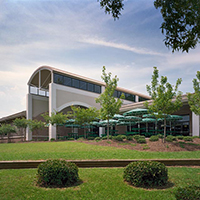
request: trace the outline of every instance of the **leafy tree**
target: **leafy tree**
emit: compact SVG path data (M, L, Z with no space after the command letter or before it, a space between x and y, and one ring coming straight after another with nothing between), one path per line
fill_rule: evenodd
M10 124L2 124L0 128L0 133L3 134L7 135L8 140L8 144L10 141L10 135L11 133L15 133L16 132L15 127L14 127Z
M38 135L38 130L42 130L40 129L44 128L45 124L44 122L36 120L28 120L28 125L30 129L32 132L35 131L36 131L37 137Z
M164 41L166 46L172 48L172 52L181 50L187 52L191 49L194 49L200 40L200 0L155 0L154 5L156 9L160 9L164 22L161 25L161 29L163 34L165 34L165 38ZM100 0L100 6L105 9L105 13L112 14L114 19L119 19L119 15L121 15L120 11L124 8L123 0Z
M99 113L96 108L92 107L86 108L88 109L77 107L72 106L71 108L73 112L73 116L75 120L75 124L82 125L84 126L84 138L86 138L86 134L85 129L86 126L90 124L89 123L95 120L99 115Z
M105 12L106 14L110 14L110 12L115 20L116 18L119 19L119 15L121 15L121 10L123 10L123 5L124 7L123 0L97 0L101 2L100 3L101 8L105 8Z
M22 133L24 137L24 142L26 139L26 129L28 125L28 120L24 118L16 118L13 122L13 123L18 129L22 129Z
M106 84L105 89L105 91L96 99L96 103L100 103L101 107L100 112L100 118L103 119L107 120L107 137L109 140L109 120L112 119L115 114L118 113L120 108L122 104L122 99L124 98L124 94L121 95L120 99L118 99L114 97L114 93L116 89L117 85L117 83L119 80L116 75L115 77L111 79L111 73L110 71L107 75L106 73L106 69L104 65L102 72L102 76L101 77L105 83Z
M157 0L153 2L157 10L159 7L164 21L161 26L162 31L163 35L165 32L165 39L164 39L166 47L171 47L173 52L177 50L179 51L180 50L188 52L190 48L191 49L194 49L199 41L200 41L200 1L198 0Z
M68 120L68 115L64 114L61 112L55 112L57 113L52 112L50 117L48 113L42 114L41 115L45 120L48 125L50 123L52 125L58 125L56 126L62 125L66 123L66 120ZM56 135L58 135L58 128L56 129L57 131Z
M200 71L197 71L196 78L197 76L197 79L193 79L193 83L194 93L192 93L194 94L188 93L187 98L188 96L188 101L191 111L195 113L197 115L199 115L199 127L200 125ZM200 137L200 133L199 131L199 135Z
M164 137L163 141L165 142L166 132L166 120L167 116L178 110L182 105L181 98L182 100L182 93L178 90L178 86L181 84L182 80L181 78L177 79L176 84L174 88L173 87L168 81L167 83L167 77L165 76L161 76L160 84L158 80L159 76L158 68L154 67L154 71L152 77L151 86L147 84L147 90L153 101L150 104L147 100L144 104L149 111L149 113L153 114L156 118L164 118Z

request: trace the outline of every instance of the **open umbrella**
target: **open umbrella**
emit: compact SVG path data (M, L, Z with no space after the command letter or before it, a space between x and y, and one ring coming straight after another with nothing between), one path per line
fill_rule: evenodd
M150 118L146 118L142 119L141 123L146 123L146 132L148 132L148 123L156 122L156 119Z
M135 109L133 109L124 113L123 115L126 116L140 116L144 114L147 114L148 112L148 110L147 109L137 108Z
M113 118L112 119L118 120L119 119L123 119L124 117L124 116L119 114L115 114Z

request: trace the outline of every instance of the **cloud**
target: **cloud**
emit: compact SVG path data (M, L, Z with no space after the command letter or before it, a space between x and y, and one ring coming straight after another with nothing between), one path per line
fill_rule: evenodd
M104 40L100 39L90 38L86 38L81 40L80 41L80 42L96 45L98 45L108 47L115 48L127 51L130 51L134 53L146 55L163 56L164 56L166 55L158 52L156 52L143 48L136 47L132 47L126 44L120 43L108 42Z

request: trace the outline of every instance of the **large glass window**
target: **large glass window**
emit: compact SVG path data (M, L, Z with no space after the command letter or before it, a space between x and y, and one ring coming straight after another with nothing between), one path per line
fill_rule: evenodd
M148 100L150 99L144 98L139 96L139 102Z
M73 87L84 90L93 92L98 93L100 94L101 92L101 86L99 85L94 84L74 78L69 77L64 75L54 73L54 83L55 83L67 86Z
M114 94L112 95L115 97L120 98L122 94L122 92L125 96L125 100L127 100L135 102L135 95L129 94L130 93L126 93L119 91L115 90Z

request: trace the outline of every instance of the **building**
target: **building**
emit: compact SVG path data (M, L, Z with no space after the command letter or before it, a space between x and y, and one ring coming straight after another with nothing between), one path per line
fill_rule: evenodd
M46 112L50 114L53 112L61 112L65 113L70 110L72 105L77 106L86 107L84 108L93 107L100 108L100 105L96 103L95 99L105 90L105 83L75 74L47 66L42 66L35 70L35 72L31 76L28 82L27 106L26 110L26 119L41 119L40 115ZM183 105L181 109L177 112L173 114L175 114L183 116L183 120L179 122L179 127L180 131L184 132L188 135L195 135L199 136L199 117L190 111L186 95L183 95L182 101ZM114 95L116 98L120 97L123 92L125 96L125 100L123 100L123 104L120 110L121 114L122 113L135 108L144 108L143 101L147 100L151 101L149 96L142 94L129 90L123 88L117 87ZM47 128L40 134L43 135L48 136L49 139L56 138L56 126L51 125ZM14 119L18 114L6 117L0 119L0 123L10 120ZM32 140L33 135L30 130L27 129L26 140ZM19 115L21 116L25 114L23 111Z

